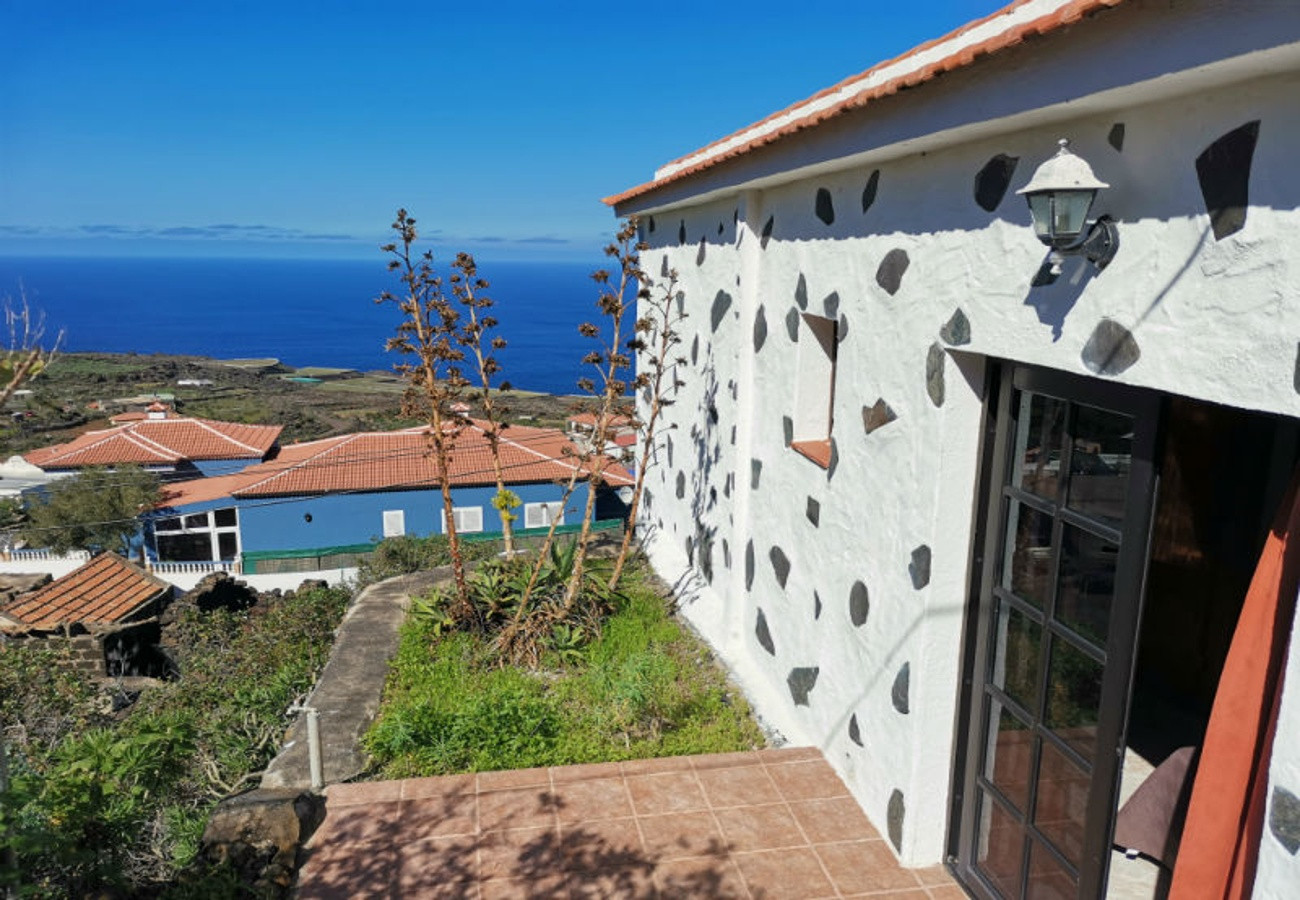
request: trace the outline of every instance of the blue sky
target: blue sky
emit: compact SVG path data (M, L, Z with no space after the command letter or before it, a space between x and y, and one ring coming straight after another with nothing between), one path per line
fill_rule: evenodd
M594 258L614 227L613 215L599 199L649 179L655 167L1002 5L996 0L644 4L510 2L465 3L262 2L40 2L0 0L0 255L365 256L374 254L397 207L408 207L443 254L464 248L486 259Z

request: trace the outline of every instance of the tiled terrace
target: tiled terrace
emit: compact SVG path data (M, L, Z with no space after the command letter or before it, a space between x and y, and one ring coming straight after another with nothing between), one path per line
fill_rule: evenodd
M877 897L899 900L946 900L965 896L942 869L904 870L816 749L787 749L331 786L327 791L327 817L308 845L297 891L301 899L374 897L467 898L750 898L754 900Z

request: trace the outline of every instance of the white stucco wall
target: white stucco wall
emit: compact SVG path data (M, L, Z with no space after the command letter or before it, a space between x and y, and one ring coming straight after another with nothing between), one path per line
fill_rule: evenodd
M1300 641L1300 618L1296 618L1292 631L1289 655L1284 677L1284 686L1276 732L1268 786L1268 798L1253 896L1258 900L1288 900L1300 893L1300 739L1300 660L1300 653L1294 652Z
M820 163L815 175L784 182L771 178L730 192L711 187L708 202L655 196L620 210L646 212L647 270L678 269L685 301L686 383L670 412L676 424L651 466L641 528L656 567L684 590L683 612L718 649L765 718L791 740L820 746L884 835L894 819L901 859L917 865L940 861L946 828L982 410L982 358L1003 358L1094 376L1083 351L1104 319L1122 325L1140 350L1137 360L1104 378L1250 409L1300 415L1296 370L1300 320L1300 184L1294 160L1300 137L1294 113L1300 77L1293 71L1072 116L1058 112L1052 124L984 134L915 153L859 157L846 169ZM1093 210L1118 219L1122 247L1102 274L1071 258L1055 285L1031 286L1046 253L1031 232L1026 204L1014 194L1064 135L1110 185ZM842 330L834 398L835 461L829 473L786 447L783 418L794 416L798 347L786 327L805 311L839 318ZM1250 173L1250 204L1244 229L1216 241L1198 182L1195 159L1219 137L1255 119L1261 123ZM992 213L974 202L975 174L998 153L1020 158L1008 191ZM862 411L882 399L898 418L867 434ZM955 347L939 335L959 309L970 325L969 341ZM942 362L943 403L927 393L927 356ZM906 269L892 294L878 270L905 252ZM866 586L870 606L864 622L855 622L850 601L856 581ZM929 582L915 581L909 568L925 549L931 561ZM817 193L829 191L835 217L829 225L817 215ZM770 555L776 547L790 563L782 587ZM879 172L874 202L864 212L862 195L874 170ZM772 642L770 653L755 634L760 610ZM789 680L809 682L818 673L803 703ZM1117 122L1125 126L1120 148L1107 140ZM712 545L711 567L701 563L700 542ZM845 146L868 143L848 134Z

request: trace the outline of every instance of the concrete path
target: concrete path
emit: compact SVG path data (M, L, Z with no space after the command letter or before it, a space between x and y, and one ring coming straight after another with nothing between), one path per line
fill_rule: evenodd
M959 900L966 896L943 868L905 869L816 748L794 748L338 785L326 790L326 818L306 847L296 889L297 900L348 900L365 897L456 898L460 900L505 900L509 898L569 898L793 900L870 897L880 900Z
M325 785L347 781L364 771L367 762L358 742L376 716L390 663L398 644L398 634L411 598L450 578L450 568L444 567L391 579L367 587L348 610L340 626L331 656L306 704L319 711ZM264 789L308 789L310 785L305 716L300 716L289 732L287 742L265 772L260 786Z

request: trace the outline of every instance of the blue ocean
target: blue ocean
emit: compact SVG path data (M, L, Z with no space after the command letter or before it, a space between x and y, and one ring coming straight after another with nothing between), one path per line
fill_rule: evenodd
M188 354L218 358L274 357L291 366L323 366L389 371L399 358L383 349L400 317L394 306L373 302L385 288L397 293L400 285L379 253L374 260L341 260L0 257L0 298L26 296L29 306L45 314L47 338L62 330L64 350ZM583 356L596 343L577 334L580 321L597 321L596 288L589 274L600 265L565 262L479 262L480 275L490 282L500 334L509 344L499 355L503 365L502 377L516 387L554 393L575 393Z

